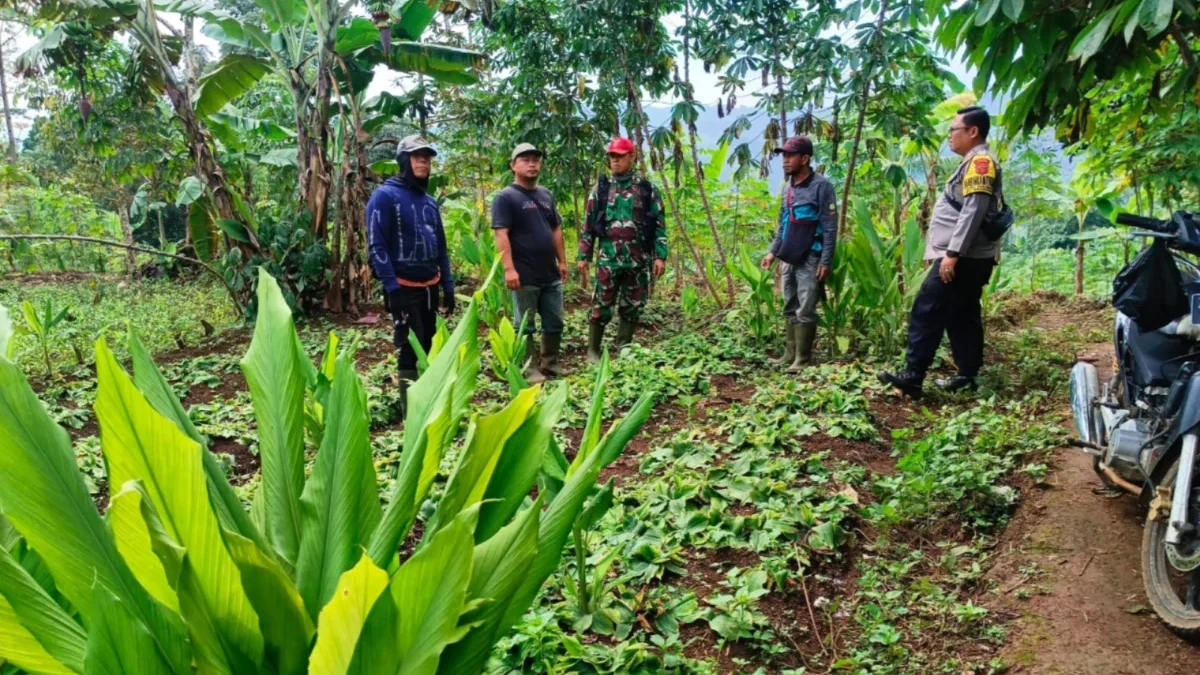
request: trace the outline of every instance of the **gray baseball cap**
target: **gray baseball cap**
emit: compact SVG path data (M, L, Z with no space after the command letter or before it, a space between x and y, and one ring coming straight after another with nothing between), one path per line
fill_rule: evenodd
M406 137L401 140L397 147L397 154L404 153L412 154L421 150L428 150L434 157L438 154L436 150L427 139L419 135L414 134Z
M528 143L521 143L514 148L511 155L510 161L514 161L519 156L525 154L535 154L539 157L543 157L544 153L532 144Z

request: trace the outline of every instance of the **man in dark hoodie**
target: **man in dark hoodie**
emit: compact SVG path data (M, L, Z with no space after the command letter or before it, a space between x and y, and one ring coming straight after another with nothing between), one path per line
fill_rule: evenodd
M398 365L402 404L406 404L407 385L418 378L416 353L409 341L409 331L413 332L424 350L429 351L436 328L435 310L447 317L454 312L455 299L445 236L438 203L426 192L435 150L425 139L415 135L402 139L397 150L398 176L387 179L371 196L366 211L371 266L375 275L383 284L388 308L393 318L395 346L399 349Z
M772 154L783 154L783 167L787 182L775 238L760 266L767 270L777 258L783 261L782 274L786 331L785 353L778 359L770 359L773 365L786 366L788 373L797 373L811 360L818 319L816 309L822 286L832 267L837 234L836 194L829 180L812 170L813 145L806 136L793 136Z

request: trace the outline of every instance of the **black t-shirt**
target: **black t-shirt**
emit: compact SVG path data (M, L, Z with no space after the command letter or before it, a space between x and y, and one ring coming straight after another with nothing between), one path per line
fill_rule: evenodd
M539 186L533 190L528 190L516 184L512 184L498 193L492 204L492 229L508 229L513 262L523 285L544 285L560 279L557 262L553 231L561 227L561 220L551 194L546 188Z

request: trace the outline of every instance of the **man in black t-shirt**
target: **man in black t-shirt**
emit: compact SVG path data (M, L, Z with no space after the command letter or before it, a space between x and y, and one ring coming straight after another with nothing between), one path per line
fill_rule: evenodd
M515 324L526 318L525 334L529 339L530 362L525 372L525 379L532 384L543 382L547 376L557 377L562 375L559 358L563 325L563 283L568 275L560 216L549 190L537 185L543 153L531 144L522 143L513 150L510 163L516 181L499 192L492 203L492 226L504 268L506 285L513 293ZM540 316L543 339L539 364L535 366L533 357L536 353L535 330L535 315Z

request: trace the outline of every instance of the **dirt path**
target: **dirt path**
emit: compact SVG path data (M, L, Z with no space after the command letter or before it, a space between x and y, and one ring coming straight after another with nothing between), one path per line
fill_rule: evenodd
M1002 542L1002 560L992 572L1001 594L1000 606L1021 615L1012 626L1011 640L1003 653L1004 662L1013 665L1009 672L1048 675L1192 675L1200 671L1200 648L1179 640L1148 610L1139 562L1144 514L1132 496L1105 497L1092 491L1101 484L1092 469L1090 456L1077 449L1065 448L1056 452L1047 488L1032 490ZM1110 345L1090 345L1080 357L1093 357L1105 378L1111 370Z

